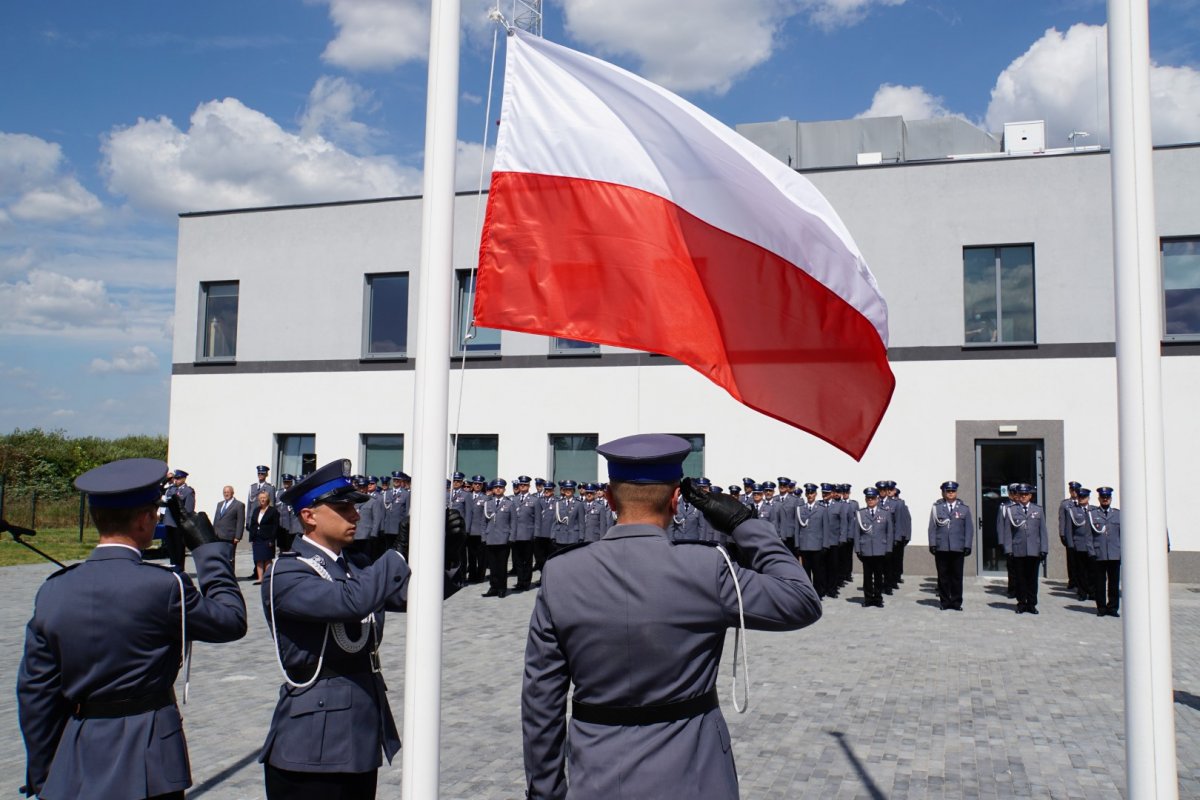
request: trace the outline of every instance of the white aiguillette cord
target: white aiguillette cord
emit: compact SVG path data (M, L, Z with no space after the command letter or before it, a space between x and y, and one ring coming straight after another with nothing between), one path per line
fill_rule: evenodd
M172 575L176 580L179 587L181 608L181 664L184 670L183 704L187 704L190 685L190 662L191 643L187 641L186 626L186 597L182 578L178 573L173 571Z
M749 702L749 670L747 646L742 640L745 635L745 625L743 600L739 581L731 559L724 547L717 545L717 549L725 559L735 586L739 612L739 626L735 631L735 638L733 658L733 670L731 686L731 696L735 710L739 715L747 710ZM738 654L741 649L744 673L743 678L744 693L743 693L744 703L739 706L736 689L738 669Z

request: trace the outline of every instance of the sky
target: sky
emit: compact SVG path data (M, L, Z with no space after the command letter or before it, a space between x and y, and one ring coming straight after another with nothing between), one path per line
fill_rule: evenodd
M429 3L411 0L212 0L190 4L144 0L111 3L49 0L0 6L0 220L0 432L36 427L106 437L167 432L178 214L183 212L419 194L422 170ZM1082 144L1108 146L1104 0L1010 0L1006 2L894 0L545 0L545 37L604 58L675 90L728 125L793 118L802 121L902 114L907 120L954 115L993 131L1008 121L1046 119L1048 146L1067 146L1070 131L1086 131ZM1150 7L1153 136L1157 144L1200 141L1200 0L1152 0ZM499 99L504 44L502 35L490 120L486 108L494 32L485 0L464 0L459 109L458 188L474 189L489 158Z

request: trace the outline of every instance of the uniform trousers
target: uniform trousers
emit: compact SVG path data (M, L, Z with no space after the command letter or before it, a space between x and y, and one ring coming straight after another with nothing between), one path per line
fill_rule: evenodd
M799 550L798 555L802 565L820 596L825 597L825 590L824 571L822 563L823 552L819 550Z
M901 581L903 573L904 553L907 542L898 542L893 545L893 549L887 556L885 581L888 588L896 589Z
M885 562L888 556L859 556L863 566L864 581L863 588L865 605L882 605L885 574Z
M1097 610L1114 612L1119 610L1120 560L1104 561L1092 559L1090 564L1092 593L1096 604Z
M1041 560L1039 556L1026 556L1022 557L1010 557L1010 562L1013 566L1012 573L1015 583L1014 587L1019 611L1027 611L1036 610L1038 598L1038 570Z
M533 550L534 568L540 573L543 568L546 558L554 551L553 541L548 537L535 537L533 541Z
M484 579L486 567L484 546L482 537L477 535L467 535L467 573L469 582L478 582Z
M938 551L935 555L939 597L942 609L961 609L962 605L964 552Z
M503 594L507 588L507 567L509 551L508 543L501 545L486 545L486 558L489 575L489 593Z
M511 542L512 559L516 577L516 586L521 589L528 589L532 581L534 540L519 540Z
M854 544L852 540L848 540L840 545L841 554L840 558L841 568L840 578L842 583L848 583L852 581L853 569L853 550Z
M173 526L166 526L164 533L164 545L168 555L170 562L175 569L180 572L184 571L185 561L185 549L182 535L177 527Z
M1062 542L1064 548L1068 579L1067 584L1067 589L1079 589L1081 584L1076 566L1075 551L1064 541Z
M267 800L372 800L376 797L377 771L358 773L330 773L289 771L265 764L265 786Z
M1076 585L1078 600L1085 601L1093 598L1093 586L1091 564L1092 560L1088 552L1079 550L1072 550L1071 554L1075 560Z

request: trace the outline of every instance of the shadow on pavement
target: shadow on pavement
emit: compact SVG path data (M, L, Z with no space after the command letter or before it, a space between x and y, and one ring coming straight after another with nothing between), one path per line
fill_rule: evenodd
M859 778L872 800L887 800L887 798L867 772L861 762L845 739L845 734L840 731L830 731L829 734L834 737L855 770Z
M1196 710L1200 711L1200 697L1189 692L1181 690L1174 690L1174 702Z
M195 798L217 787L226 780L253 762L259 757L260 749L255 749L244 756L235 763L229 766L195 786L186 793L188 798Z

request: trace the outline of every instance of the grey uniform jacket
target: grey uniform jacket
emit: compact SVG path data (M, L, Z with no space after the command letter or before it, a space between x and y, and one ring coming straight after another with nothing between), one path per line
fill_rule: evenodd
M794 514L797 518L797 525L798 531L794 541L797 549L804 551L819 551L823 549L826 536L827 516L827 508L816 503L810 508L806 502L801 502L796 506Z
M181 486L169 486L164 493L164 500L177 495L180 503L187 512L195 512L196 495L193 488L185 484ZM163 524L170 527L175 527L176 523L169 509L164 508L162 519Z
M953 508L944 500L938 500L932 505L928 527L928 543L939 552L965 552L974 549L975 522L970 510L964 502L956 501Z
M1060 540L1069 550L1072 546L1071 529L1069 514L1069 509L1077 505L1075 500L1067 498L1061 502L1059 512L1059 528Z
M357 524L354 536L355 541L359 541L376 538L380 535L383 515L383 502L377 495L371 495L369 499L358 505L358 510L360 518Z
M491 546L505 545L511 540L515 519L515 506L511 497L489 497L484 502L482 508L484 522L483 539L485 544Z
M575 497L569 498L558 498L551 505L551 534L554 541L561 545L577 543L582 540L582 535L580 515L581 504Z
M488 498L487 494L482 492L478 494L470 493L465 497L465 519L468 537L482 537L484 533L485 521L483 506Z
M912 520L910 511L905 501L899 498L887 498L887 503L881 501L879 505L887 508L893 517L893 533L894 543L908 543L911 539Z
M793 493L787 493L779 496L776 505L776 523L780 537L786 544L794 544L798 529L796 510L797 503L804 502Z
M1032 502L1024 509L1018 502L1002 507L1005 528L1002 540L1007 542L1006 554L1016 557L1044 557L1048 551L1048 543L1045 514L1041 507Z
M1090 524L1088 529L1090 546L1089 551L1091 557L1099 561L1121 561L1121 534L1120 511L1115 507L1111 507L1106 511L1099 507L1091 509Z
M381 530L384 534L395 535L399 534L401 518L406 515L403 507L402 490L392 488L381 493L381 498L383 505L383 515L381 525Z
M244 504L236 498L230 498L228 508L225 508L225 500L221 500L215 508L212 520L213 529L217 536L223 540L230 542L240 540L246 527L246 509Z
M542 506L538 497L526 493L519 495L515 495L511 498L514 505L514 512L515 516L512 535L512 541L531 541L540 526Z
M738 788L728 730L719 707L689 719L634 726L608 726L565 719L570 685L579 701L605 706L640 706L671 703L699 696L714 688L727 629L738 625L738 602L729 568L716 547L693 544L672 544L663 529L652 525L614 525L600 541L548 559L530 623L522 696L524 754L530 799L567 798L566 761L570 752L570 796L573 800L639 798L737 798ZM751 569L734 566L741 588L747 627L762 630L795 630L821 617L821 603L805 573L768 523L751 519L739 526L734 538Z
M582 540L586 542L593 542L599 540L612 525L612 517L610 507L600 500L583 501L580 513L580 522L582 533Z
M703 539L701 525L702 515L694 506L680 498L677 510L672 519L669 535L673 541L699 541ZM585 540L595 540L589 539L585 535Z
M404 611L411 569L398 551L388 550L372 565L364 553L347 553L349 573L303 537L293 542L293 552L279 556L262 583L262 603L269 626L274 603L281 659L292 681L303 684L314 675L328 622L343 622L351 639L361 634L361 620L374 611L377 625L363 649L354 655L341 650L331 633L325 647L324 668L340 673L319 679L311 687L300 689L281 684L276 707L259 761L283 769L302 772L366 772L380 767L383 754L390 760L400 748L399 736L389 706L382 674L371 671L369 657L384 629L385 610ZM298 557L317 558L333 580L328 581Z
M1097 511L1098 507L1089 505L1083 506L1075 505L1065 510L1069 544L1070 549L1082 553L1090 553L1091 537L1092 532L1090 527L1089 514Z
M874 557L888 555L895 544L893 532L894 517L885 509L877 504L873 517L870 508L864 507L858 510L852 523L854 527L855 545L855 552L862 557Z
M124 800L180 791L191 785L189 762L179 709L174 705L125 717L77 719L71 712L80 701L121 701L172 688L180 668L181 628L180 584L171 570L142 561L139 553L123 546L100 546L85 561L53 574L38 591L33 616L26 629L25 650L17 678L18 710L27 753L26 785L43 798L98 798ZM182 577L188 639L222 643L239 639L246 633L246 611L224 543L214 543L199 547L193 552L200 589L186 575Z

